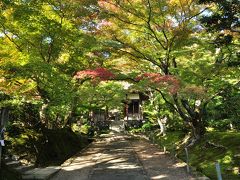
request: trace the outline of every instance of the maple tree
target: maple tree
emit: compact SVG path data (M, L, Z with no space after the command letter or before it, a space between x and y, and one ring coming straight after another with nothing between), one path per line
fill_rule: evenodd
M112 79L116 76L115 75L107 69L105 68L95 68L97 69L90 70L86 69L88 70L78 71L74 76L74 78L79 79L83 79L88 78L95 79L99 78L102 81Z
M160 89L165 87L169 90L170 94L176 94L180 87L180 82L175 76L171 75L162 75L158 73L144 73L140 75L139 74L136 78L136 81L145 81L145 86L151 86L157 88L155 89Z
M225 63L229 66L239 66L239 55L238 48L239 44L240 24L238 13L240 6L239 0L227 1L204 0L200 0L199 2L208 6L208 13L202 16L200 20L202 24L203 24L207 31L213 33L213 37L212 41L218 49L218 57L216 61L218 63Z
M104 81L106 80L102 81L97 84L90 81L87 81L79 87L78 94L79 92L79 103L80 101L79 107L82 109L86 109L88 113L90 113L94 110L98 110L103 109L107 112L109 108L109 110L118 109L122 109L122 100L125 98L126 92L123 87L121 83L113 81Z
M57 153L64 142L74 136L70 129L80 131L80 126L93 135L96 128L87 124L98 118L99 125L104 114L104 119L108 121L111 114L123 118L124 110L133 108L133 112L139 108L146 123L136 131L152 132L155 137L167 134L161 141L171 149L175 150L175 145L167 144L178 135L191 135L190 139L179 137L182 142L181 147L193 145L209 130L226 131L231 129L231 136L225 132L211 132L204 137L214 136L211 140L219 140L219 134L224 135L224 141L238 133L240 129L240 87L239 76L240 72L239 31L239 0L80 0L1 0L0 5L0 107L10 112L10 121L7 127L8 136L12 136L6 144L12 148L9 152L14 153L14 149L21 149L20 157L27 153L31 162L33 156L38 155L42 161L50 161L42 157L42 146L49 158L49 147L53 146L57 148ZM222 162L233 159L235 150L227 147L230 143L224 142L227 157L221 151ZM75 141L65 144L69 152L79 139ZM61 132L60 136L71 135L61 141L55 141L59 136L57 132ZM161 131L151 131L158 122ZM213 166L209 161L210 166L206 166L196 161L200 168ZM198 143L192 150L202 151ZM237 166L236 162L228 164L235 170ZM207 137L202 141L214 146ZM137 93L139 93L140 103L137 102ZM4 113L3 119L7 118L8 114ZM130 98L136 98L132 103ZM133 96L127 95L134 92Z
M1 75L1 83L0 88L3 92L12 96L15 100L18 99L19 104L29 102L31 102L40 106L40 115L42 123L44 123L46 127L50 127L57 118L61 127L64 125L67 118L72 115L71 111L73 108L75 93L75 83L72 79L72 74L77 70L92 63L87 60L88 53L92 50L98 49L95 45L97 40L88 32L83 28L92 28L92 26L85 23L92 21L92 16L96 12L86 8L95 2L83 1L79 2L75 1L49 1L41 0L36 2L32 1L19 1L3 1L0 5L1 10L0 19L1 24L0 29L0 35Z
M160 1L154 0L132 1L105 0L93 1L85 0L59 1L55 0L23 1L3 1L0 5L0 49L1 67L0 90L21 102L32 102L39 106L42 122L52 125L56 120L59 128L71 123L76 115L78 107L91 104L89 100L95 103L104 97L107 101L101 102L101 107L111 103L102 92L111 94L107 83L113 90L115 85L112 81L132 81L138 90L152 92L163 105L169 108L172 114L178 114L192 130L196 139L200 138L205 132L206 112L209 105L213 109L212 102L221 96L230 99L237 94L239 55L238 47L239 41L237 10L238 5L237 1L227 2L208 0L197 1L193 0L166 0ZM94 93L94 88L99 89L97 98L92 101L90 94L86 94L88 87L90 92ZM233 87L231 94L226 91L227 87Z
M240 2L236 0L230 1L201 0L199 2L208 6L208 13L202 15L200 20L206 31L211 33L212 35L209 39L216 49L216 54L215 65L219 67L220 65L222 71L216 75L219 78L224 77L226 83L224 83L218 79L215 83L215 88L218 88L218 92L216 97L210 104L209 110L210 114L208 118L216 119L219 124L224 126L224 128L229 127L233 128L233 124L237 130L239 126L236 120L239 115L239 110L235 107L239 107L239 90L239 77L238 79L240 61L239 60L239 47L240 23L238 14L240 6ZM220 122L226 120L227 120L228 124L227 126Z
M175 93L169 93L160 88L154 87L161 95L164 100L192 129L193 136L198 139L205 133L206 109L210 101L216 97L221 90L220 85L226 86L230 81L236 82L238 70L232 71L224 67L218 67L215 63L219 56L215 52L215 48L207 39L211 40L211 34L205 32L203 26L199 20L201 16L209 12L209 7L204 5L199 5L197 1L179 0L181 1L156 1L152 0L138 1L123 1L107 0L98 2L102 12L106 17L107 25L102 27L102 34L106 39L106 45L111 47L112 52L120 56L126 56L125 60L138 62L139 65L146 62L150 64L147 69L143 68L143 73L151 76L145 79L158 85L158 72L162 77L175 76L181 80L181 86L178 91L174 90ZM224 82L223 78L230 80ZM177 82L171 81L178 86ZM227 78L230 74L231 78ZM224 56L227 53L223 52ZM225 73L218 73L225 71Z

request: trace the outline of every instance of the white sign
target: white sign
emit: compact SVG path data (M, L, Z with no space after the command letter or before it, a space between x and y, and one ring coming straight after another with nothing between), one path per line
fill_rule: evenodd
M0 142L1 146L5 146L4 140L0 140Z
M195 104L198 108L201 104L201 100L196 100L195 103Z
M128 99L132 100L136 100L140 99L139 94L128 94Z

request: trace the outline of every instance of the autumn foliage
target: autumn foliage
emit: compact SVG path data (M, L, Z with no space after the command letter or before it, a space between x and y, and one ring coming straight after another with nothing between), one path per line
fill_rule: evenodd
M176 94L180 87L180 82L175 76L171 75L162 75L158 73L144 73L136 77L136 81L146 81L150 86L152 85L158 87L166 87L169 91L172 94Z
M167 88L170 93L173 94L177 93L180 87L180 82L175 76L171 75L162 75L158 73L144 73L140 75L138 75L135 79L135 81L140 82L145 82L145 85L149 86L153 86L157 88ZM105 68L99 67L101 68L83 70L76 73L74 77L76 79L89 79L95 82L95 81L99 81L114 80L116 77L116 75L112 73L112 72Z
M84 79L89 78L93 80L99 79L100 81L104 81L109 80L114 78L115 76L112 72L105 68L101 67L100 68L92 69L92 70L90 69L79 71L75 74L74 78L79 79Z

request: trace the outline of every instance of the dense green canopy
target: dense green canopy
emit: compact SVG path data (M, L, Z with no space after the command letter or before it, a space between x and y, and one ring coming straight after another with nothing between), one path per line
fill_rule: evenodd
M168 114L171 118L171 122L184 120L184 126L191 129L195 138L201 137L204 133L209 120L219 121L223 119L229 119L239 129L239 123L235 121L239 116L239 73L239 1L226 1L165 0L161 1L153 0L129 0L125 1L111 0L92 1L88 0L73 0L69 1L61 0L40 0L36 1L28 0L19 0L9 1L5 0L0 2L0 93L11 97L7 99L1 98L0 107L13 106L20 106L26 103L34 104L39 110L39 119L47 128L66 126L81 116L96 108L104 109L121 109L126 91L120 81L128 81L136 91L140 91L147 94L152 102L145 107L149 111L157 111L154 116L160 117ZM112 73L111 78L105 77L100 73L94 70L105 70ZM96 73L89 76L82 76L79 72ZM177 118L173 118L173 114L177 114Z

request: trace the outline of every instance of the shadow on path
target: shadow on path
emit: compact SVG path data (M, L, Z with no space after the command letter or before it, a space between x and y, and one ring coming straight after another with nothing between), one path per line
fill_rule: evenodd
M192 179L187 174L183 168L176 163L170 158L161 152L147 141L129 139L126 135L123 135L119 133L112 133L102 137L97 141L92 143L90 147L85 150L75 157L71 163L63 167L51 180L129 180L166 179L181 180L188 179Z

